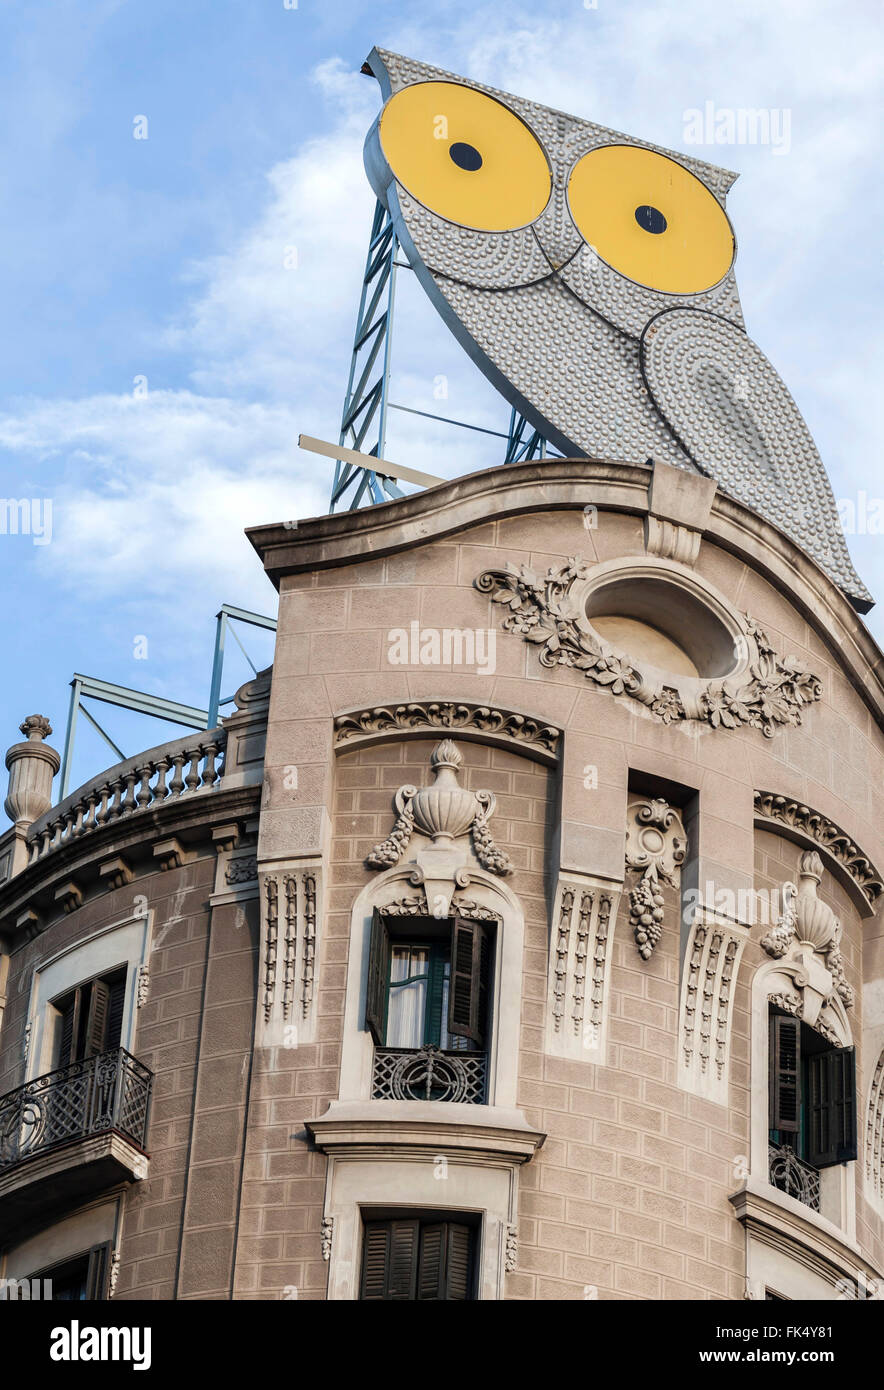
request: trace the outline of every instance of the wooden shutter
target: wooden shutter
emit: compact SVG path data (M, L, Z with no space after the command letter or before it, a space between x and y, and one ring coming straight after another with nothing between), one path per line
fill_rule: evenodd
M473 1232L470 1227L461 1224L449 1223L447 1233L445 1300L450 1301L464 1301L470 1299L472 1279L472 1258Z
M448 1029L449 1035L471 1039L480 1047L484 1045L491 952L491 940L488 927L484 923L455 917L452 924Z
M808 1162L819 1169L857 1159L857 1147L855 1085L855 1048L832 1048L810 1057L808 1068Z
M110 1241L90 1249L88 1260L88 1269L86 1283L86 1300L102 1301L107 1299L112 1247Z
M123 1015L124 1011L127 974L124 972L108 980L109 995L106 1034L104 1044L105 1050L118 1048L121 1044Z
M786 1134L798 1134L800 1122L800 1020L789 1016L773 1013L770 1047L770 1128Z
M360 1301L411 1301L415 1300L420 1223L417 1219L370 1222L365 1224L363 1247L362 1276L360 1290Z
M370 1032L376 1045L381 1046L385 1043L386 1010L389 964L389 940L386 924L379 911L376 907L372 917L366 1002L366 1027Z
M444 1299L444 1264L446 1233L447 1229L445 1223L425 1224L422 1230L419 1257L417 1299L424 1301L440 1301Z
M88 1057L101 1052L105 1049L110 1000L110 987L101 979L92 982L90 989L86 991L89 995L89 1006L84 1055Z
M78 1008L79 991L74 991L56 1004L61 1016L58 1057L55 1065L60 1068L66 1066L74 1059L73 1054Z

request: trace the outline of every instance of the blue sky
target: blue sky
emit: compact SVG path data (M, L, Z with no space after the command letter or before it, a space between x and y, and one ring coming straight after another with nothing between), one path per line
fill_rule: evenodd
M751 0L731 5L615 0L422 4L259 0L85 0L37 4L6 0L0 6L0 117L3 127L0 295L7 329L0 338L0 498L52 498L52 542L0 535L3 604L0 746L16 741L19 720L34 710L51 716L60 748L73 670L204 706L207 698L215 612L223 601L271 614L276 598L242 532L246 525L325 511L331 465L296 449L298 432L335 438L373 199L360 164L363 137L379 105L376 84L358 71L374 42L741 172L728 203L739 241L738 280L749 331L780 371L809 423L840 499L884 495L880 456L882 347L880 274L882 45L878 4ZM505 429L509 411L458 349L405 274L394 354L393 397L417 409L438 409L432 382L449 377L448 414ZM449 477L500 461L495 443L394 414L387 456ZM720 108L763 108L790 112L789 153L760 146L687 146L683 113L708 101ZM128 754L176 733L109 710L105 725ZM873 593L884 594L881 536L848 537L855 562ZM113 760L93 732L81 735L73 786ZM270 660L269 639L244 632L245 643L258 666ZM249 674L239 656L231 660L228 690ZM880 642L884 619L875 609L867 621ZM147 139L134 139L136 118L147 117ZM294 245L298 268L284 268Z

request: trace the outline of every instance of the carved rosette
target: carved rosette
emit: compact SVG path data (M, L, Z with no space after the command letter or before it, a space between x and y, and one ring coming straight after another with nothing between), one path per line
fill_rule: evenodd
M755 620L743 614L741 640L750 658L743 673L729 678L706 680L688 708L677 688L638 666L594 632L573 591L589 578L589 567L581 557L572 557L542 577L525 565L485 571L475 580L477 589L508 610L502 627L539 646L539 661L543 667L569 666L617 695L629 695L643 703L667 725L695 717L714 727L733 729L743 726L760 729L766 737L772 737L779 727L800 724L803 707L822 698L821 680L794 657L780 661L771 642Z
M508 856L496 846L488 828L488 822L496 807L496 797L489 791L470 792L459 785L458 776L463 757L456 745L448 738L435 745L430 759L434 777L433 784L418 789L410 785L401 786L394 797L397 819L389 837L375 846L367 857L368 866L375 869L390 868L399 862L408 847L414 830L428 837L436 850L453 849L457 841L472 832L473 847L480 864L490 872L501 876L511 872L512 866Z
M630 893L630 919L639 953L645 961L650 958L661 936L664 917L664 899L661 887L663 883L678 887L680 867L684 860L687 847L687 839L680 813L662 798L634 798L629 801L627 812L626 868L641 875Z

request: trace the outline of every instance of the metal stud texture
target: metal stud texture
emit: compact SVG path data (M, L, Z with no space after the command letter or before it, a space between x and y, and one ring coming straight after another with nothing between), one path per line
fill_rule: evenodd
M581 237L568 208L567 183L576 159L602 145L623 144L651 150L678 162L705 184L723 208L734 173L389 52L374 50L368 61L387 98L415 82L459 82L501 101L527 124L544 148L553 175L550 201L531 227L500 233L477 231L451 222L422 207L398 182L383 155L376 126L366 144L366 169L379 197L389 208L399 239L425 289L459 342L514 408L560 452L643 463L650 458L712 476L724 491L770 520L806 551L864 612L872 601L850 560L828 479L809 431L779 375L745 332L733 265L720 283L696 295L672 295L636 283L607 265Z

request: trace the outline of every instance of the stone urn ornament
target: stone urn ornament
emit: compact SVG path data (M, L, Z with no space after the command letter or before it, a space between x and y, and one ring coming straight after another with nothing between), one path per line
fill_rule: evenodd
M444 739L434 747L430 760L434 781L419 789L412 785L402 785L394 797L397 819L390 835L376 846L367 857L368 867L385 870L399 863L415 830L429 838L434 851L454 851L457 843L471 831L476 857L485 869L501 876L512 871L512 865L507 855L495 845L487 825L496 808L496 797L488 790L472 792L460 786L458 775L464 757L452 740Z

